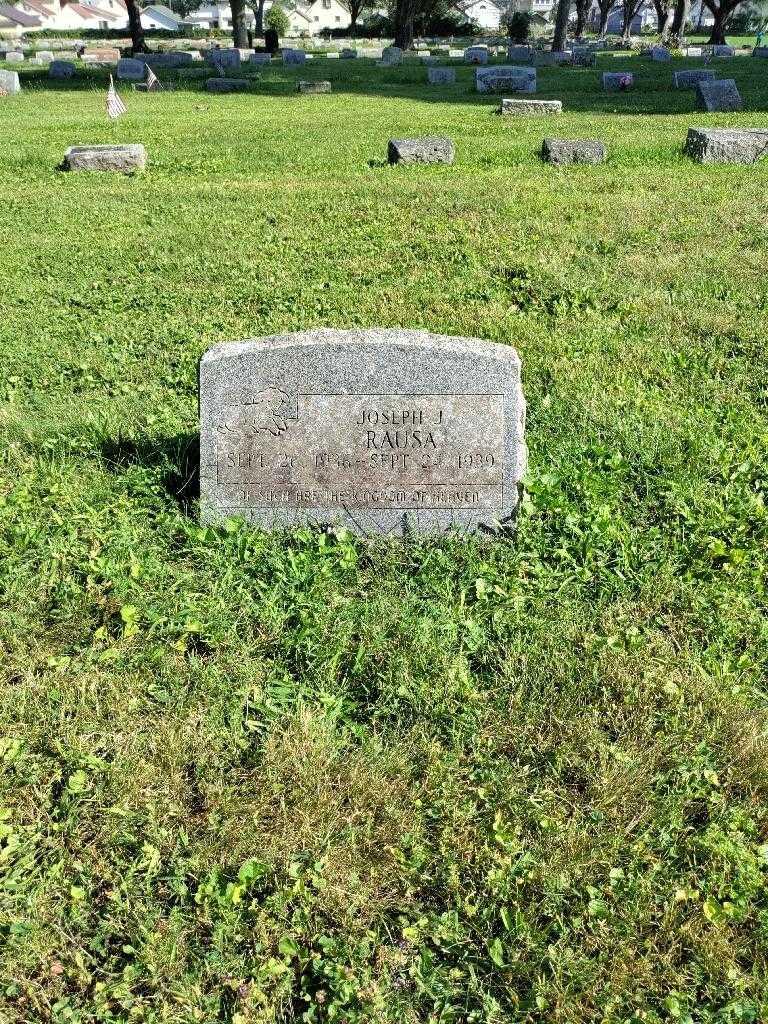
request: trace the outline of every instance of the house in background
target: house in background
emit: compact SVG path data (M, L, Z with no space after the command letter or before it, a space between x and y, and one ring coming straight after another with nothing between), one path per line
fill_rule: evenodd
M124 0L101 0L97 3L92 0L82 0L82 2L67 2L63 0L16 0L13 6L17 11L37 17L39 23L34 27L45 29L61 30L74 29L116 30L121 31L128 28L127 9Z
M331 29L341 29L347 27L350 23L350 13L348 8L338 0L314 0L310 3L299 3L295 4L295 10L306 17L310 26L309 30L311 34L318 34L324 30Z
M141 15L141 24L144 29L163 29L171 31L177 31L181 27L183 19L172 11L169 7L159 4L152 4L142 9Z
M0 3L0 38L17 38L26 32L42 28L42 23L40 17L7 3Z
M213 29L230 30L232 26L232 17L231 8L228 3L222 3L209 1L203 3L195 10L190 12L188 16L183 19L183 25L205 29ZM254 17L252 11L247 6L246 11L246 21L249 27L253 25Z
M506 13L509 4L503 3L498 3L494 0L458 0L454 7L461 17L476 24L483 29L495 31L499 29L502 16Z

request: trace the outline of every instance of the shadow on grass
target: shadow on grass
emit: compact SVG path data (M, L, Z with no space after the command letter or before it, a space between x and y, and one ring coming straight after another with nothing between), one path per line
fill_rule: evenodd
M199 437L197 433L187 432L168 437L128 439L118 438L110 439L102 444L101 456L108 471L115 474L128 473L137 468L141 468L157 479L164 491L174 500L185 515L191 514L192 507L199 497Z
M537 67L539 98L563 100L564 112L593 112L599 114L697 114L695 90L676 90L672 83L672 72L704 67L703 58L678 58L662 64L632 54L600 55L595 67ZM343 95L405 99L442 105L473 103L480 107L498 106L500 95L476 93L474 83L474 67L457 60L440 61L439 66L456 68L457 83L431 86L427 81L427 65L408 63L392 68L378 68L373 60L341 61L318 57L302 66L287 66L276 63L266 70L244 66L228 75L252 79L252 89L241 96L285 98L303 102L322 103L322 97L301 95L297 90L298 80L331 80L334 96ZM762 60L746 57L714 59L707 67L719 78L735 78L744 101L746 113L768 110L768 80ZM27 88L60 91L107 88L110 68L91 68L78 71L77 78L64 82L50 81L45 70L24 72L22 82ZM214 101L222 96L205 91L205 78L186 80L172 71L158 72L171 92L202 96ZM628 93L604 92L602 86L603 71L633 71L636 87ZM162 103L162 92L152 97ZM118 83L125 92L129 83ZM516 63L498 60L491 64ZM209 77L217 77L212 68Z

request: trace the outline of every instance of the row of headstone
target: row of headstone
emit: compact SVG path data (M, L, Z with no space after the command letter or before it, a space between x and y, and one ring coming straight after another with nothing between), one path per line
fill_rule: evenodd
M731 163L752 164L768 155L768 129L745 129L689 128L684 150L692 159L702 163ZM129 173L146 169L147 156L144 146L138 144L72 146L66 151L61 169L71 171L105 171ZM388 144L388 161L392 164L453 164L455 157L455 145L451 139L439 136L391 139ZM542 157L546 162L558 165L578 163L599 164L607 159L607 149L600 140L545 138L542 149ZM551 114L560 112L561 104L557 101L532 101L503 99L500 112L522 113L514 105L529 104L528 113ZM313 93L330 92L330 82L299 82L299 90ZM14 72L1 71L0 83L15 76L18 92L18 75ZM217 78L209 81L222 83L229 80ZM247 80L242 80L244 87L248 86Z

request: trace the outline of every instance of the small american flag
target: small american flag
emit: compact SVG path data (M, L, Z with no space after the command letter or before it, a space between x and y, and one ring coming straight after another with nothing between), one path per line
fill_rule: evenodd
M147 91L154 91L161 90L163 87L159 79L154 73L151 67L148 66L146 83Z
M109 118L114 119L125 113L127 109L115 89L112 76L110 74L110 82L106 100L106 111Z

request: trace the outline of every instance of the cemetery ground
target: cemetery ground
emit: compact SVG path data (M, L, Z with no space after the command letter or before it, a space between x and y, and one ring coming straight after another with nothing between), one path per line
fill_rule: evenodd
M22 69L23 94L0 101L2 430L2 686L0 862L1 1018L10 1022L513 1022L757 1022L768 1017L768 823L766 631L766 241L768 165L700 167L681 154L688 125L763 127L768 98L765 61L728 62L746 103L744 114L693 113L693 93L670 90L671 67L627 56L639 86L630 94L601 93L598 69L539 69L539 96L564 100L564 114L550 120L496 117L497 98L474 95L468 68L455 86L426 87L426 68L388 69L319 60L303 69L270 68L249 95L207 96L194 85L156 96L122 91L129 113L113 126L104 119L104 72L56 87ZM200 526L196 516L197 360L213 343L312 327L405 326L514 344L523 359L530 469L514 536L365 543L341 531L276 534ZM68 145L112 141L145 143L150 166L139 176L64 174L55 169ZM389 136L445 133L457 142L454 166L394 168L383 165ZM536 156L545 135L604 139L610 159L600 167L549 168ZM332 78L331 96L296 96L296 78Z

